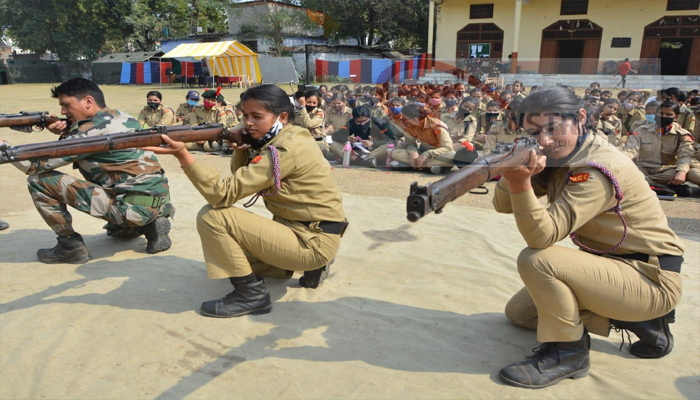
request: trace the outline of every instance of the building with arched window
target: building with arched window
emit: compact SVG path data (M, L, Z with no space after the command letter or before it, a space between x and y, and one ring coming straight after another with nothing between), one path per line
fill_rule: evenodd
M492 59L500 59L507 62L512 54L513 64L519 73L562 74L597 74L610 69L614 63L628 57L641 73L668 75L700 75L700 0L622 0L618 1L600 0L433 0L435 23L434 58L444 60L488 55Z

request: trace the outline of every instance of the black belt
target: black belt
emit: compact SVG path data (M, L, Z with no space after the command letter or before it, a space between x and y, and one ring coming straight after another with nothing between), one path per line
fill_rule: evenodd
M323 141L326 139L323 137L318 137L314 138L316 141Z
M684 260L682 256L664 255L657 256L659 261L659 265L662 270L670 271L680 273L682 264ZM640 253L631 253L633 254L619 255L615 255L613 256L625 259L635 260L643 262L648 263L650 256L646 254Z
M348 225L348 222L320 221L318 227L325 233L332 234L336 234L338 235L343 234ZM308 228L314 222L306 221L297 221L302 224Z

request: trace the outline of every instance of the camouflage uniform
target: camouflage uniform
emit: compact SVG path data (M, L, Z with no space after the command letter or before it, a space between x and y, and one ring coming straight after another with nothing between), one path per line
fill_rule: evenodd
M115 151L80 155L53 159L21 162L14 164L27 174L29 190L37 210L49 226L60 236L70 236L75 232L72 226L72 218L67 209L68 205L78 210L109 222L120 227L129 228L145 226L160 216L168 217L173 215L174 209L169 201L169 186L163 170L152 152L135 149L127 149ZM80 121L72 125L65 140L131 131L140 128L139 122L121 111L104 108L91 119ZM82 180L54 170L72 163L86 180Z
M143 128L147 128L157 126L168 126L173 125L176 121L174 111L170 108L162 104L160 104L158 108L154 110L148 105L141 110L138 116L138 121Z

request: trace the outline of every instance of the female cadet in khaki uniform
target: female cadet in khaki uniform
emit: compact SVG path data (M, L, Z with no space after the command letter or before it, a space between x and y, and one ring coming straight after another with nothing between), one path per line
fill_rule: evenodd
M508 109L503 111L503 121L494 121L486 135L486 140L483 149L483 154L486 155L490 154L496 147L498 143L513 143L517 137L524 135L524 131L518 125L516 113L523 99L524 98L516 98L510 102Z
M340 93L335 93L329 101L329 106L325 114L325 134L329 135L342 128L352 117L352 109L346 106L346 97Z
M489 101L484 108L486 112L479 113L479 110L477 110L479 124L474 139L474 144L477 149L483 149L487 138L487 134L493 125L498 125L503 124L504 114L499 104L494 101Z
M331 150L336 157L343 158L344 144L348 141L352 144L353 148L351 155L351 163L373 168L385 164L387 156L387 148L390 143L396 144L397 140L386 121L380 118L376 118L372 116L372 112L369 105L357 107L351 111L353 118L337 131L333 135L333 142L331 145Z
M641 92L631 92L626 96L618 114L618 115L622 122L623 131L621 136L625 137L632 132L631 128L634 123L640 121L644 121L646 118L644 110L639 108L642 98Z
M307 91L298 100L299 105L295 111L294 123L299 126L308 130L316 141L325 158L331 156L329 143L326 139L327 135L324 131L324 124L325 114L319 103L321 95L315 91Z
M147 128L157 126L168 126L172 125L176 122L174 111L170 108L161 103L162 99L161 93L157 91L150 91L147 95L147 104L140 112L138 116L138 121L143 128Z
M534 350L535 356L503 368L499 375L504 382L518 387L539 388L555 384L564 379L584 377L590 368L590 332L607 337L612 326L632 331L640 340L631 345L630 352L637 357L658 358L668 354L674 345L668 326L682 292L680 271L684 245L670 228L657 198L631 160L600 137L586 130L586 114L579 99L566 89L554 88L536 92L524 100L519 109L519 114L527 133L537 138L545 155L539 156L532 152L528 166L507 170L497 185L493 203L498 212L513 214L517 226L528 246L518 256L517 267L525 287L510 300L504 313L516 325L537 330L537 340L544 343ZM560 247L554 244L570 236L579 249ZM549 206L542 205L537 197L547 195Z
M465 97L460 103L453 112L443 113L441 119L447 127L453 142L453 149L457 151L464 147L474 149L472 142L476 133L478 122L476 118L472 115L477 107L479 101L471 97Z
M626 138L622 133L623 131L622 122L616 115L620 107L620 102L616 99L608 99L603 101L603 108L597 126L598 129L602 130L605 135L609 138L609 142L614 143L616 147L620 148L624 145Z
M272 85L262 85L247 90L241 97L243 123L246 145L239 147L232 145L235 149L231 164L232 176L221 178L216 169L199 164L181 143L162 136L169 148L153 147L154 152L174 155L195 187L209 203L197 215L197 225L202 244L209 279L229 278L236 290L221 299L204 302L201 308L202 314L215 317L233 317L248 314L262 314L271 311L271 300L264 281L256 276L291 277L293 271L305 271L300 281L302 286L316 288L328 274L328 267L338 252L341 237L347 225L342 204L341 194L331 177L330 168L307 129L293 125L290 120L295 111L287 95L282 89ZM261 196L267 208L273 215L272 221L235 206L242 199L255 194L252 203Z
M203 104L196 106L188 116L187 124L193 126L208 123L217 123L226 126L226 114L225 110L217 105L217 99L220 94L221 86L216 90L207 90L202 94ZM185 146L188 150L209 151L217 151L220 147L212 147L209 142L195 142L193 143L186 143Z

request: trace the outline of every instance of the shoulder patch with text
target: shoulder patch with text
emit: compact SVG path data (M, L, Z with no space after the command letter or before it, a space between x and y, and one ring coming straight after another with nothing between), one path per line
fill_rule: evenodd
M570 182L577 183L585 182L585 181L589 180L591 174L587 173L578 173L580 174L575 174L570 177Z

